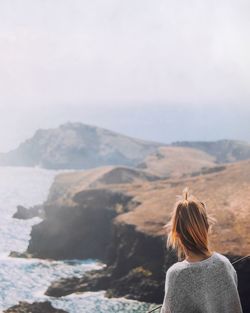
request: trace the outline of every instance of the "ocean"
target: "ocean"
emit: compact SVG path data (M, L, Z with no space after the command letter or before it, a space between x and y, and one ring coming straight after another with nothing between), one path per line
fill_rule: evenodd
M96 292L90 292L74 294L59 298L45 296L44 293L51 282L60 278L75 276L80 277L85 271L100 268L106 266L99 261L90 259L84 260L71 260L53 261L37 259L14 258L8 257L10 251L24 252L27 248L32 225L38 223L42 220L38 217L28 220L22 220L11 218L16 211L16 206L21 205L28 207L42 203L47 197L51 185L56 174L63 171L46 170L39 168L13 167L0 167L0 311L18 303L20 301L26 301L31 303L35 301L50 301L54 307L63 309L71 313L118 313L129 312L146 313L148 309L153 309L156 305L120 298L115 298L109 299L104 297L104 291Z

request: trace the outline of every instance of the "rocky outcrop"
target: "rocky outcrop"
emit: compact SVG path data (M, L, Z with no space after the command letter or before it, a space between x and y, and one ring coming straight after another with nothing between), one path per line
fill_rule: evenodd
M70 206L59 206L54 203L45 205L44 208L46 216L42 222L33 226L31 233L31 239L28 247L27 252L35 257L41 258L64 259L77 259L93 258L100 259L105 261L108 247L110 245L112 233L112 222L114 217L123 212L130 210L133 206L138 204L130 200L133 198L124 194L105 189L93 189L91 190L84 190L76 194L73 198L74 204Z
M35 206L34 209L38 208L43 210L43 221L32 227L31 238L27 251L22 253L13 251L9 255L13 257L34 257L58 259L83 258L96 258L105 259L104 255L111 237L112 227L112 220L116 216L134 209L139 203L122 191L123 187L127 188L128 183L140 185L160 179L156 176L141 170L123 166L107 166L89 170L64 173L57 175L50 189L48 199L44 202L42 206ZM30 211L20 206L19 213L23 213L23 216L28 216ZM122 190L115 191L113 186L118 186Z
M150 153L154 151L157 147L166 145L164 143L160 143L137 139L114 132L107 129L79 123L66 123L54 129L41 129L37 130L33 137L20 144L17 148L7 153L0 154L0 165L13 166L38 166L50 169L86 169L93 168L105 165L126 165L133 166L140 162Z
M33 255L27 252L28 251L22 252L12 251L9 253L9 257L18 258L33 258Z
M50 303L51 302L45 301L47 302L36 302L29 304L31 303L23 302L19 302L19 304L12 307L2 312L5 313L67 313L66 311L59 309L54 308Z
M165 253L165 243L162 237L153 237L137 231L134 226L125 224L121 225L115 223L112 241L107 261L107 267L101 270L96 270L85 273L83 277L79 278L62 279L53 283L46 292L47 295L57 297L64 296L74 292L106 290L106 297L123 297L136 300L148 302L161 303L164 295L164 290L165 270L176 261L176 255L169 253Z
M105 297L123 297L140 301L162 304L164 295L165 273L168 268L178 260L175 253L166 249L164 238L148 236L139 232L132 225L115 225L116 230L114 233L113 243L110 252L107 267L100 270L87 271L81 278L75 277L63 279L53 282L46 292L46 296L59 297L78 292L94 291L105 290ZM250 312L249 288L250 276L250 259L245 259L234 264L238 277L238 288L244 313ZM242 256L229 254L224 254L232 263L241 259Z
M244 161L233 164L225 165L224 169L203 175L178 179L162 179L137 183L103 185L102 188L79 190L75 187L70 190L69 196L65 198L61 195L51 196L52 200L45 203L45 219L40 224L33 226L28 252L38 257L61 258L97 258L105 261L107 265L105 269L84 274L82 278L72 278L53 283L47 291L47 295L60 296L78 291L97 290L105 289L107 296L123 296L134 299L157 303L161 303L163 299L165 272L176 260L176 256L166 249L163 225L169 220L176 195L180 194L184 187L188 186L195 195L206 202L209 213L217 219L217 223L213 228L210 238L212 249L234 258L246 255L249 251L250 246L249 235L249 207L250 181L250 161ZM247 293L249 289L249 261L245 261L234 266L238 269L240 295L245 310L249 309L250 305Z
M22 219L29 219L35 217L39 217L43 218L44 216L44 212L43 207L42 205L38 205L28 208L23 207L25 206L19 205L18 204L16 213L14 213L13 218Z

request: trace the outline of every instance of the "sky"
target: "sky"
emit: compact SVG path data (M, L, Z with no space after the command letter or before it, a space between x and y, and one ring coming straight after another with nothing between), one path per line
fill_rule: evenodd
M37 128L53 128L68 121L84 123L106 128L134 137L162 142L172 142L178 140L214 140L226 138L238 139L250 141L250 36L250 2L241 0L178 0L174 1L164 0L23 0L0 0L0 153L16 148L19 143L32 136Z

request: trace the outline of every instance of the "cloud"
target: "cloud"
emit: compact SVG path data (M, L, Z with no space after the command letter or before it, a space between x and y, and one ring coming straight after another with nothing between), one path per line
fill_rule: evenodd
M245 1L221 1L217 3L206 1L177 2L157 0L153 2L144 0L114 1L25 1L1 1L1 25L1 84L3 88L0 100L15 103L18 97L20 103L45 103L85 101L100 103L107 101L119 102L155 100L169 102L192 103L245 102L249 101L250 50L248 37L249 21L249 14L246 14L247 5Z
M248 39L250 24L249 1L223 0L218 2L194 0L188 1L150 0L90 0L53 0L22 0L2 0L0 5L0 107L4 112L4 107L16 113L16 125L26 124L31 130L31 125L50 125L57 121L76 116L76 112L93 111L91 116L98 115L98 110L105 112L105 108L110 108L147 107L160 104L166 107L206 108L219 106L232 109L247 108L250 98L249 84L250 80L250 43ZM0 117L2 125L13 125L11 114L7 113Z

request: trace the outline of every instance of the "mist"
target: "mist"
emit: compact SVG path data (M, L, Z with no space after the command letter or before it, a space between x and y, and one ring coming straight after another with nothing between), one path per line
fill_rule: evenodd
M159 0L153 2L140 0L124 2L111 0L107 1L28 1L0 1L0 80L1 84L0 103L0 151L3 152L16 147L20 142L31 136L37 128L46 128L55 127L67 121L77 121L111 129L125 134L158 141L193 140L211 140L226 138L249 140L249 99L250 47L248 37L249 23L249 3L245 1L222 1L218 4L213 1L172 2ZM189 121L187 128L179 127L187 122L187 116Z

